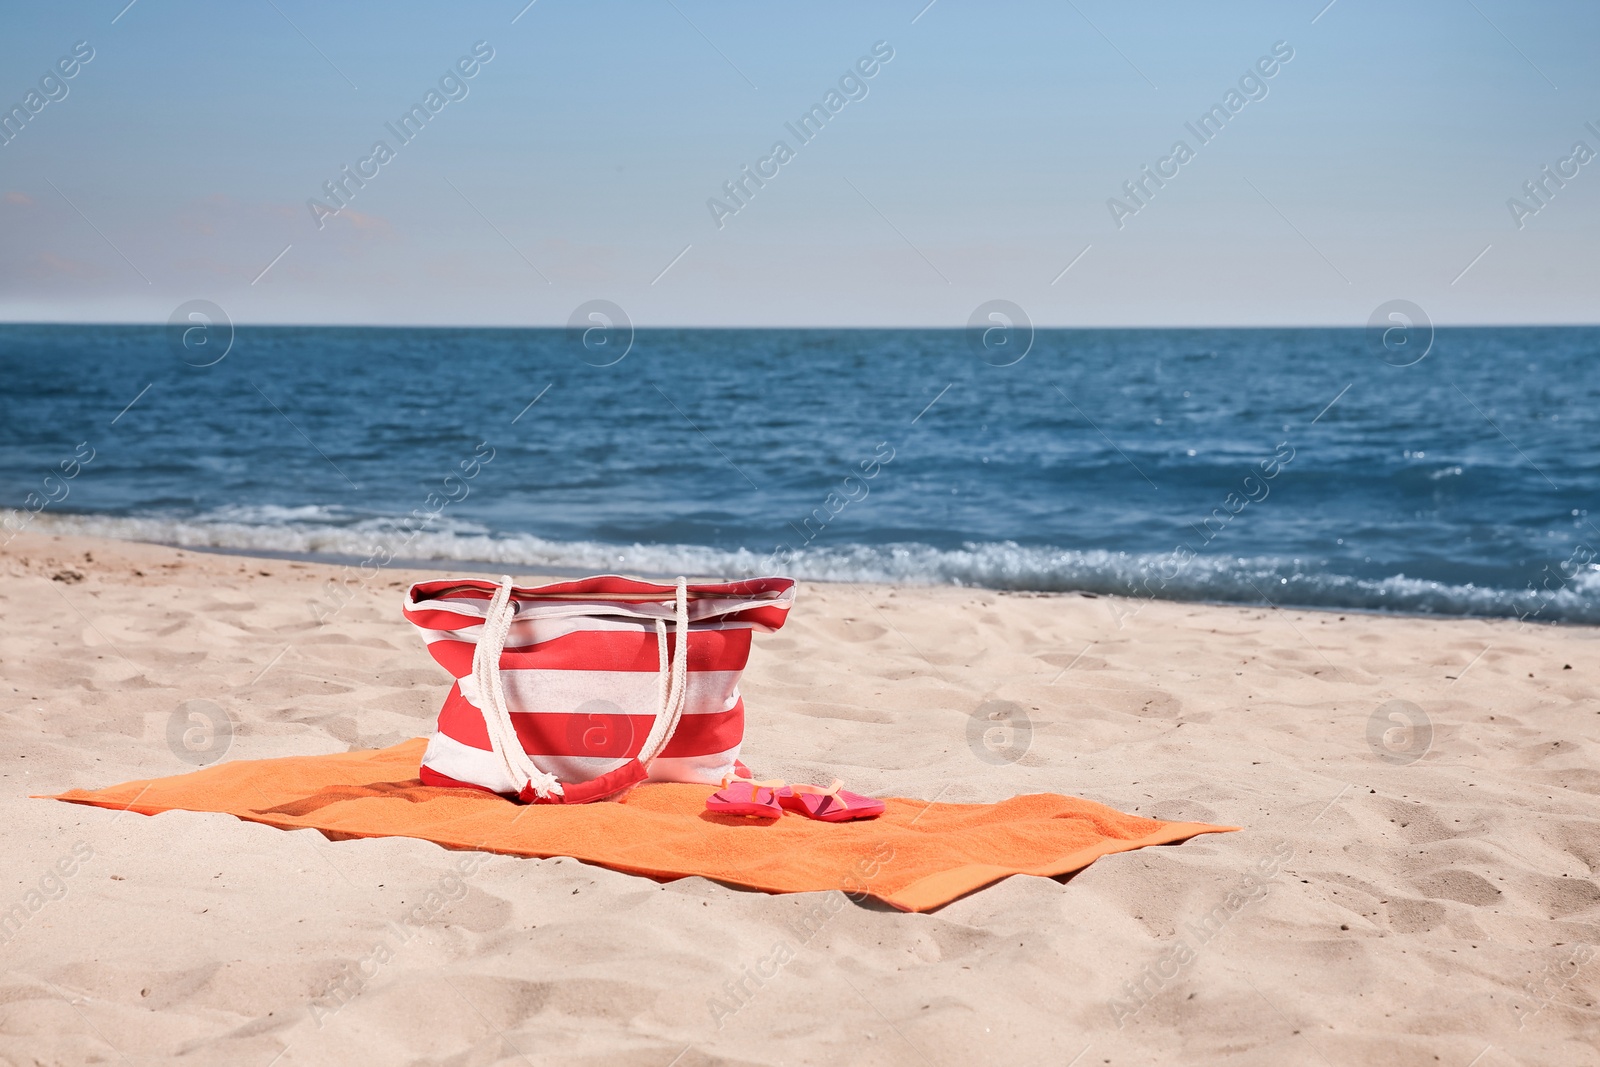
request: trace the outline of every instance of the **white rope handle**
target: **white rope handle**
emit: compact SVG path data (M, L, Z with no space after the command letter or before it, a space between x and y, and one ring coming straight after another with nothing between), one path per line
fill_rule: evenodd
M511 601L513 578L504 575L486 610L482 632L473 657L473 675L482 705L481 709L492 749L513 782L526 782L540 799L563 795L564 789L556 776L541 771L528 756L512 724L499 673L500 660L516 610ZM676 656L669 654L666 620L656 619L660 672L658 676L658 712L636 759L646 766L663 751L676 731L687 703L688 620L686 577L677 578L675 602L675 632Z
M562 786L555 776L541 771L527 754L514 730L499 674L499 664L516 608L510 601L513 579L504 575L487 608L482 632L474 654L473 673L482 705L482 711L492 749L502 762L511 781L530 784L538 797L544 799L564 793Z
M677 729L687 701L688 614L687 609L686 578L679 576L676 585L675 635L676 657L669 656L666 620L656 620L660 669L658 680L658 713L637 757L638 761L646 766L663 751Z

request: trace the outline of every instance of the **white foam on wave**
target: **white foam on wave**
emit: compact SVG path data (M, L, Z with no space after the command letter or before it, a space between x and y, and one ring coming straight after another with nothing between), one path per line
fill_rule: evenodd
M387 518L362 517L324 508L229 507L194 518L43 513L34 524L39 532L95 536L189 547L361 559L388 556L401 561L502 564L509 568L656 575L690 574L741 577L778 573L809 580L920 585L955 585L1030 591L1083 591L1184 600L1202 600L1452 615L1527 616L1542 621L1600 622L1600 566L1589 564L1568 579L1550 582L1543 592L1440 582L1397 575L1374 579L1305 569L1301 561L1267 557L1199 556L1174 571L1170 555L1068 549L1003 542L968 543L955 550L914 543L812 547L777 555L757 551L682 544L612 544L590 541L554 541L527 534L500 534L476 524L442 518L425 531L409 535Z

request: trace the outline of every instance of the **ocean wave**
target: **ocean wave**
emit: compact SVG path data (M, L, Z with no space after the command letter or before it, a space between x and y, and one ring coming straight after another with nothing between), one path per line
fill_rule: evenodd
M784 552L781 557L754 551L685 544L614 544L592 541L554 541L527 534L495 532L477 524L442 518L427 531L408 535L387 518L357 516L329 508L228 507L190 518L43 513L35 522L39 532L95 536L204 549L266 552L352 561L390 555L396 562L498 564L512 570L744 577L777 572L806 580L922 585L950 585L1037 592L1078 591L1169 599L1459 616L1525 616L1539 621L1600 623L1600 566L1591 564L1537 595L1533 591L1434 581L1399 574L1372 579L1312 568L1308 560L1271 557L1195 556L1179 567L1168 554L1078 550L1004 542L973 542L953 550L917 543L831 545Z

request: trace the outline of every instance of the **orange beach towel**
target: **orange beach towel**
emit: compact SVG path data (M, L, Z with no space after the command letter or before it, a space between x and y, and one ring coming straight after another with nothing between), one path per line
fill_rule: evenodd
M1082 869L1102 856L1238 828L1196 823L1171 823L1124 814L1091 801L1053 794L1022 795L990 806L889 798L884 815L861 823L827 824L788 814L772 825L704 811L711 787L681 784L642 784L618 803L526 806L477 790L423 786L415 775L425 743L421 738L382 750L225 763L184 775L61 794L56 799L151 815L175 809L223 813L285 829L316 828L330 838L402 836L428 840L446 847L534 857L564 856L664 881L692 875L775 893L838 890L875 897L903 911L929 911L1014 873L1054 877Z

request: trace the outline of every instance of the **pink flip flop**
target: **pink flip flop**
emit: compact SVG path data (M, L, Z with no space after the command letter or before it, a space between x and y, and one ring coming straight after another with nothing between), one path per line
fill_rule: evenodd
M818 821L841 822L878 817L887 809L882 801L844 790L842 780L836 779L826 788L810 785L787 786L776 790L776 801L783 809Z
M706 810L717 813L771 819L781 818L782 811L777 799L776 790L784 785L783 780L758 781L728 777L723 779L722 788L707 797Z

